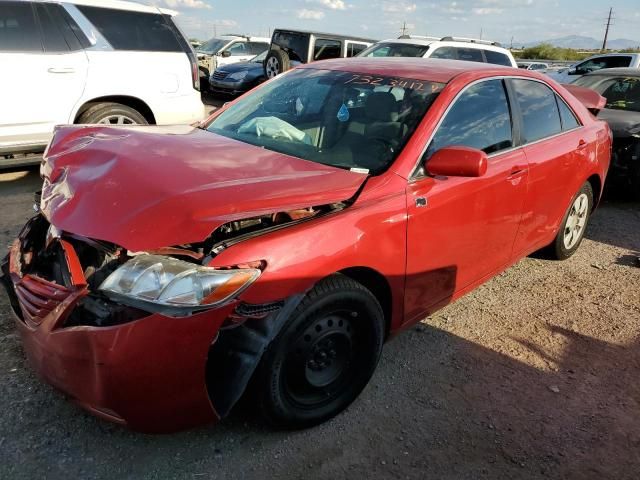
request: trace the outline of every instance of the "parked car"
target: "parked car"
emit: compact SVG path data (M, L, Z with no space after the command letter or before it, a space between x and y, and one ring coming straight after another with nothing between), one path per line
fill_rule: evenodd
M142 431L170 431L224 418L251 382L251 403L276 425L297 428L317 424L339 413L356 398L374 373L385 340L468 292L532 252L545 247L554 258L565 259L576 253L601 192L609 164L610 129L564 88L537 73L471 62L397 58L354 58L303 65L260 86L217 111L198 127L65 126L57 129L42 170L44 181L39 213L24 227L2 268L27 357L39 374L94 414ZM586 90L590 109L605 102L596 92Z
M243 35L224 35L209 40L196 49L200 71L200 76L207 80L219 67L236 63L248 61L269 48L270 39L261 37L254 37Z
M509 50L502 48L498 42L467 38L449 36L440 38L432 37L404 36L398 39L391 39L382 41L370 47L358 55L362 57L415 57L449 59L489 63L506 66L517 67L517 63Z
M273 33L270 46L264 64L265 78L272 78L298 65L326 59L353 57L377 41L370 39L310 31L282 29L276 29Z
M548 76L561 83L570 83L585 74L604 69L619 68L640 68L640 53L630 53L628 54L603 54L590 57L568 68L558 70L554 72L548 72Z
M173 21L173 11L148 7L137 3L111 0L101 1L99 7L92 1L73 0L61 3L45 1L0 1L0 64L2 68L2 86L0 93L0 168L40 160L40 156L26 156L21 155L41 153L50 139L55 125L81 123L124 124L189 124L203 119L205 113L199 90L199 80L194 52Z
M528 70L545 70L549 69L549 65L547 63L535 62L517 62L517 64L518 68Z
M609 175L610 183L623 190L631 196L640 199L640 69L634 68L621 68L601 70L588 74L576 80L573 84L595 90L607 99L605 108L599 113L599 118L607 122L613 133L613 146L611 168Z
M265 51L256 56L248 62L243 62L220 67L212 74L209 80L209 90L215 93L229 95L236 95L244 93L258 85L266 80L264 73L263 63L266 57L267 52Z

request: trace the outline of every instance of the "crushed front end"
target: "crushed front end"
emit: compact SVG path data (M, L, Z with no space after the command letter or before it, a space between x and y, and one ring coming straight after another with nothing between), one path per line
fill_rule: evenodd
M39 375L94 414L137 430L147 432L169 432L217 420L218 416L209 398L206 379L207 358L221 326L234 309L233 304L180 317L153 313L113 301L97 288L123 261L118 257L124 253L115 245L57 232L42 215L37 215L26 224L3 263L4 282L11 301L28 360Z

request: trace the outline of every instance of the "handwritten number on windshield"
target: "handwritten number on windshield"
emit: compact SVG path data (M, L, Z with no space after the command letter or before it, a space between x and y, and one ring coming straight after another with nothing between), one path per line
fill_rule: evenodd
M354 75L344 83L346 84L380 86L399 87L412 90L423 91L425 86L422 82L410 80L394 78L377 77L366 75Z

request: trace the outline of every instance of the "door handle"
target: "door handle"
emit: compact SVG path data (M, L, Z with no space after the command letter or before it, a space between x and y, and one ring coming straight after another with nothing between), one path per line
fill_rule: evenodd
M581 139L578 144L577 149L583 149L587 147L588 145L588 143L583 139Z
M75 69L72 67L52 67L48 68L48 73L60 74L75 73Z
M508 177L508 179L512 179L521 176L527 172L528 170L528 166L521 165L517 165L513 167L512 168Z

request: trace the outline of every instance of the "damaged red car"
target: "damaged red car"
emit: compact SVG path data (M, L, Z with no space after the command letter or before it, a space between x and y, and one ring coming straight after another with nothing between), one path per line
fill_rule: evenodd
M475 288L530 253L543 248L558 259L569 258L580 245L590 215L599 200L610 160L611 138L609 127L590 112L605 104L599 95L587 91L583 103L561 86L534 72L456 61L386 58L335 60L303 66L278 77L223 108L198 127L65 126L57 128L41 169L44 182L36 216L25 225L3 265L4 277L29 362L42 377L95 415L148 433L173 431L224 418L243 394L273 424L293 429L325 421L349 406L373 375L386 339Z

